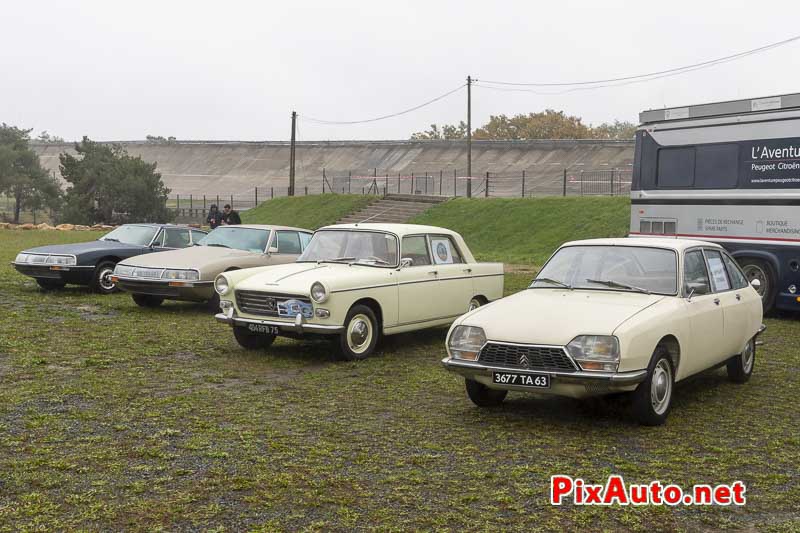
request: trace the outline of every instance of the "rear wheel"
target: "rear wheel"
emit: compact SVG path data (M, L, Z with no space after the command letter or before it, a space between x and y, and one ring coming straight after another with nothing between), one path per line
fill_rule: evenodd
M647 377L632 394L633 400L633 414L640 424L650 426L662 425L665 421L671 408L674 385L674 372L672 362L668 351L662 347L658 347L652 357Z
M770 311L774 305L775 295L777 285L776 280L776 276L771 266L763 260L751 258L742 258L739 263L749 283L756 279L759 281L760 285L756 290L762 299L764 313Z
M484 305L484 302L481 297L475 297L470 300L468 307L468 312L472 311Z
M735 383L744 383L749 380L753 372L754 367L756 350L755 345L755 338L751 338L745 346L741 353L731 358L727 364L727 372L730 380Z
M140 294L135 294L135 293L131 295L133 300L137 305L141 307L152 308L160 306L163 302L164 298L152 295Z
M508 391L504 390L494 390L476 381L469 379L465 379L465 386L468 397L474 404L480 407L491 407L500 405L506 397Z
M273 343L276 337L272 334L257 333L249 331L248 327L234 326L233 329L234 336L236 340L241 347L249 350L266 349Z
M117 291L116 285L111 278L116 264L112 261L102 261L96 266L90 286L93 291L103 294L110 294Z
M370 356L374 351L379 336L378 321L372 309L364 305L354 305L348 313L345 322L345 328L340 337L340 345L341 357L345 360L363 360Z
M48 291L61 289L67 284L61 280L41 279L36 279L36 283L40 286L39 287L45 291Z

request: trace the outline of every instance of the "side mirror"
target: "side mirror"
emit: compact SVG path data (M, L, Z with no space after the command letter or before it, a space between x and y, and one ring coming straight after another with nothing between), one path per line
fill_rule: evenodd
M406 268L412 266L413 266L413 259L409 258L402 258L400 262L400 268Z
M759 279L752 279L750 282L750 284L754 289L759 290L761 286L761 283Z
M690 288L688 293L687 296L687 301L689 301L690 302L692 298L695 293L695 289L694 288Z

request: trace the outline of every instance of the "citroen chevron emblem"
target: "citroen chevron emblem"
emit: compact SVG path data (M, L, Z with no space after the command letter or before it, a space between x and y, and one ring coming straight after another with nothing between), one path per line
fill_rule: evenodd
M524 367L528 367L529 365L529 361L525 353L522 353L519 358L519 365Z

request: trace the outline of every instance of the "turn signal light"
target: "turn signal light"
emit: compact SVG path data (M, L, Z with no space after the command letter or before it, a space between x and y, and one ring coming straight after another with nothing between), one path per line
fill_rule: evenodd
M110 278L113 283L117 283L119 281L119 277L117 276L111 276Z

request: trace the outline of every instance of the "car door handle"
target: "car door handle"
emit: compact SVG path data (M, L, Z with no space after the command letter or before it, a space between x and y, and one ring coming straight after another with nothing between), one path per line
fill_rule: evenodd
M462 270L463 273L472 273L472 269L471 268L467 268Z
M736 298L737 300L741 300L741 296L740 294L736 294Z
M720 305L720 302L719 298L715 298L713 301L716 305Z
M429 271L428 274L435 275L439 274L437 273L439 272L435 270L433 271Z

